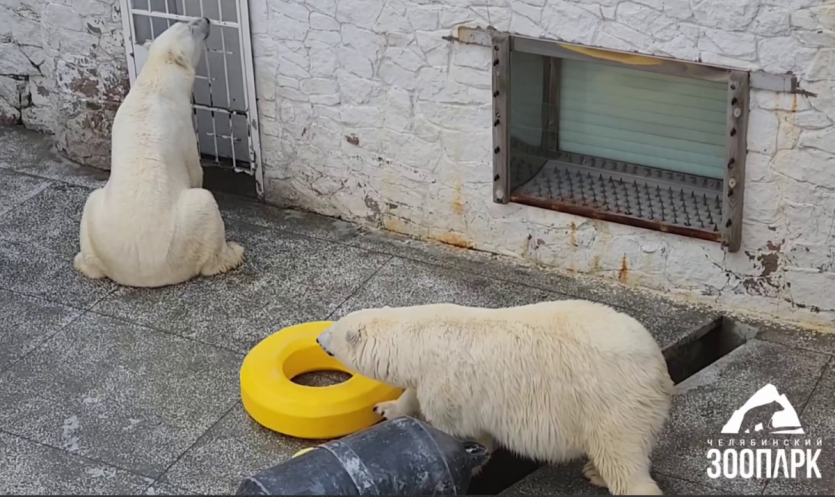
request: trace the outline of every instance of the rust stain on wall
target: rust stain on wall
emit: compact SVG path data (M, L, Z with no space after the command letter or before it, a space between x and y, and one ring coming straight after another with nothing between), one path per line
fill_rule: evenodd
M403 234L408 234L408 230L404 223L397 218L388 217L383 220L383 227L387 230Z
M446 244L461 248L470 249L474 248L475 245L472 242L460 235L455 233L445 233L447 234L438 235L431 238Z
M451 205L452 209L455 214L460 216L464 214L464 202L462 196L462 183L460 179L455 181L454 188L455 193L454 195L454 199Z
M626 254L622 255L621 267L619 271L618 278L621 283L627 283L628 277L628 273L629 269L628 267Z
M573 220L570 224L569 233L569 243L571 247L575 247L577 246L576 241L576 226Z

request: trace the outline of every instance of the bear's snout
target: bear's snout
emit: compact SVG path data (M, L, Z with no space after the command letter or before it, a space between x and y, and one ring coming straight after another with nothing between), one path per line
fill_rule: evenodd
M330 342L330 334L327 330L318 336L316 340L317 343L324 352L330 356L334 358L334 354L328 349Z
M199 33L203 35L203 39L207 39L209 35L210 31L211 21L206 17L202 17L204 18L195 19L189 22L190 26Z

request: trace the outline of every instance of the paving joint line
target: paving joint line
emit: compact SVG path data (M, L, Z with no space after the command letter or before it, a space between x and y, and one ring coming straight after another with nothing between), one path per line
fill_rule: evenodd
M363 281L338 305L326 316L325 320L328 320L341 308L363 288L373 278L396 257L392 255L382 264L369 276Z
M121 466L79 453L69 451L63 448L54 446L48 443L42 442L27 436L12 432L5 428L0 427L0 433L3 433L9 436L15 437L34 444L66 454L74 457L78 457L92 463L104 465L113 468L117 470L126 472L132 475L146 479L153 479L153 477Z
M35 353L45 348L48 343L55 337L89 313L96 304L113 293L115 289L110 292L98 300L94 301L91 305L86 308L81 308L65 305L51 300L24 294L10 290L6 291L20 295L25 296L78 311L76 315L66 323L54 331L50 333L31 349L2 369L0 369L0 375L10 371L17 365Z
M90 310L85 314L93 314L98 316L116 320L128 324L167 335L201 344L232 353L239 356L246 356L246 352L206 341L193 337L184 335L165 329L157 327L157 326L131 320L120 316L108 314L98 311Z
M236 400L226 411L221 414L217 420L213 423L199 436L195 440L192 444L176 457L174 461L167 466L164 471L162 471L158 477L146 487L143 493L147 492L151 488L162 480L168 473L174 465L175 465L205 437L240 404L242 404L242 400ZM191 491L188 487L183 489ZM179 485L174 485L179 488Z

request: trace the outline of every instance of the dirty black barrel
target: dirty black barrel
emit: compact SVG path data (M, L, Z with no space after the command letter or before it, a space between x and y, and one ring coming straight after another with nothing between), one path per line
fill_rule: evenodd
M364 431L324 445L244 480L237 491L237 495L458 495L465 494L470 482L472 470L486 463L489 458L486 448L473 442L465 442L445 434L418 420L404 417L382 423Z

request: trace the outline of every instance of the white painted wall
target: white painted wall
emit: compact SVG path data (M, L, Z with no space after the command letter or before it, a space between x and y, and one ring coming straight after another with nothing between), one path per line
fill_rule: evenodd
M272 203L296 206L405 233L524 258L563 269L618 278L628 284L654 288L802 321L830 322L835 315L835 67L835 2L828 0L251 0L255 61L267 198ZM444 41L459 26L491 26L519 34L778 73L793 72L799 76L803 87L820 95L812 98L754 90L750 118L743 251L728 255L716 244L517 205L498 205L491 202L490 49Z
M118 0L0 0L0 122L21 124L32 129L55 133L58 149L72 159L92 166L110 169L110 128L115 111L129 87Z

